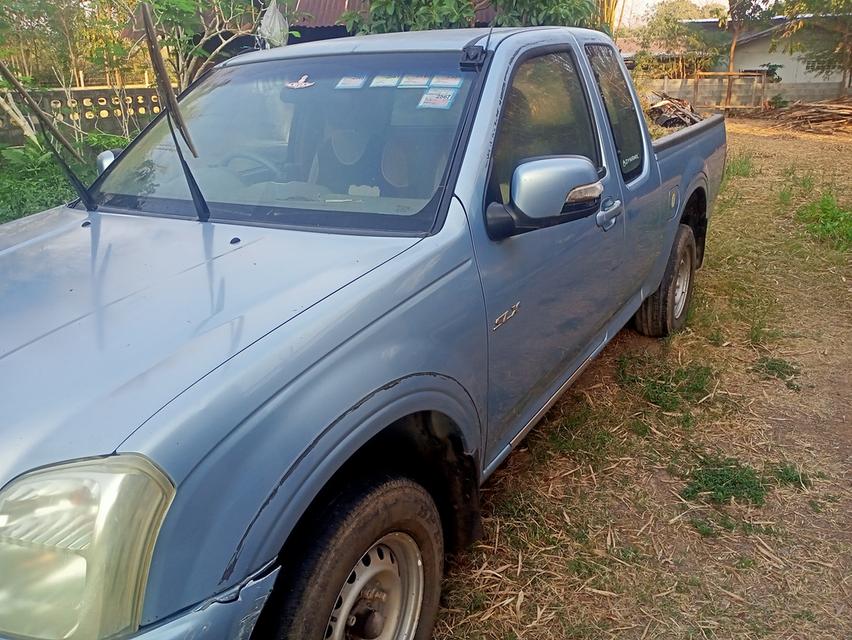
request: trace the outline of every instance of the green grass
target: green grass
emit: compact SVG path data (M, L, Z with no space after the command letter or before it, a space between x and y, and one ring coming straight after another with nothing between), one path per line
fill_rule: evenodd
M698 467L693 470L687 485L680 494L686 499L695 499L706 496L713 503L724 504L736 499L759 505L765 504L767 488L762 478L755 469L735 459L709 456L702 459Z
M640 437L647 437L650 433L650 428L647 423L643 421L638 419L630 420L629 427L631 432Z
M718 347L722 347L725 341L723 332L718 327L713 329L710 333L707 338L711 345Z
M781 463L772 470L772 475L780 485L793 486L799 488L811 486L811 481L807 474L801 471L794 465L790 463Z
M797 216L803 222L810 233L819 239L827 242L841 251L848 251L852 246L852 210L839 204L835 195L830 191L822 194L819 198L808 203L799 209Z
M709 393L714 379L713 369L707 366L691 363L679 368L672 368L665 362L652 359L646 356L636 356L622 355L617 362L617 373L619 381L623 386L636 388L645 400L667 412L674 412L682 409L687 405L696 403Z
M781 335L779 331L770 327L770 319L775 316L776 304L755 282L748 273L740 273L728 280L725 286L728 290L729 299L736 315L748 325L747 338L750 343L756 346L765 345L777 339Z
M565 455L569 455L583 461L593 463L604 459L610 451L614 440L612 433L605 427L608 423L608 416L599 414L593 411L586 405L582 405L564 418L548 431L546 440L549 451Z
M810 194L813 190L815 185L815 179L813 173L807 171L806 173L796 178L796 183L799 188L802 192L806 194Z
M740 177L750 177L753 172L753 156L749 153L739 153L730 156L725 167L725 178Z
M779 192L779 203L785 208L790 206L792 202L792 190L788 187L786 187Z
M800 375L801 369L795 364L781 358L761 356L753 367L753 370L759 373L765 378L773 378L783 381L788 388L799 391L801 386L796 382L796 378Z
M816 616L811 610L806 609L795 613L791 616L795 619L805 620L811 622L816 622Z
M711 537L716 536L715 529L709 521L702 518L694 517L689 520L691 524L702 537Z
M775 340L780 336L780 332L769 328L765 316L759 316L751 318L748 334L748 341L755 346L767 344Z

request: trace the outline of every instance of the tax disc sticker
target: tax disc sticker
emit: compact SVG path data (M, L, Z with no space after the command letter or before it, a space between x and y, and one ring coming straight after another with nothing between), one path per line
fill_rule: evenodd
M459 89L447 88L429 88L423 95L417 107L419 109L441 109L445 110L450 109Z
M387 75L376 75L370 84L370 88L377 87L395 87L399 84L400 78L399 76Z
M366 84L366 76L345 76L340 79L335 88L338 89L360 89Z
M458 76L444 75L436 75L431 79L430 87L456 88L460 88L462 84L462 77Z
M401 88L425 88L429 86L430 81L430 77L426 75L413 75L404 75L400 81L398 87Z

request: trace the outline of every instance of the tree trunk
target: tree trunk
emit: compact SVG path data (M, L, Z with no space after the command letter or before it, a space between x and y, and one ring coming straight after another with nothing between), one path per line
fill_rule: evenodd
M848 92L850 85L852 85L852 38L849 30L848 29L844 35L843 44L845 51L843 66L843 71L840 97L844 97Z
M22 132L24 136L40 146L36 133L33 128L18 108L14 101L11 91L2 91L0 94L0 110L6 112L11 122L17 126Z
M733 28L732 40L729 52L729 59L728 72L735 72L735 54L738 38L741 30L740 26L735 24Z
M21 55L22 67L21 72L22 70L23 75L28 77L31 76L27 57L27 53L24 46L23 41L19 39L19 44Z

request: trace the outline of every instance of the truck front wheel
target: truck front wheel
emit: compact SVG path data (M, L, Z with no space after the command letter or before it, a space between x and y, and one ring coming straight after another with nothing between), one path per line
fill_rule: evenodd
M660 287L644 301L634 317L634 325L640 333L653 337L665 337L682 329L685 325L692 296L696 266L696 246L693 231L688 225L680 224L676 234L673 246Z
M316 519L301 558L293 558L292 564L285 559L281 570L282 576L253 637L283 640L427 640L431 636L439 604L443 559L443 537L440 517L433 499L422 486L406 478L392 477L349 488L333 499Z

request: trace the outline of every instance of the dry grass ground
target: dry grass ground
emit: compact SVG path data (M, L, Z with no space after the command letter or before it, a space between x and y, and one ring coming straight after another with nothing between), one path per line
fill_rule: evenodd
M852 638L852 434L849 421L852 404L852 270L848 253L830 239L815 237L797 211L829 190L847 209L852 202L852 139L769 131L762 123L729 123L729 177L710 228L706 266L700 273L688 330L666 341L649 340L626 328L488 483L484 491L485 538L451 567L436 637L444 639L701 638Z

